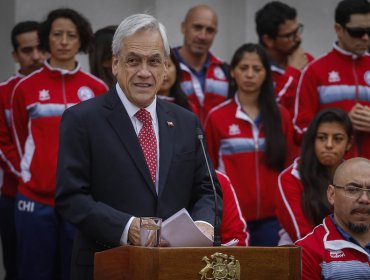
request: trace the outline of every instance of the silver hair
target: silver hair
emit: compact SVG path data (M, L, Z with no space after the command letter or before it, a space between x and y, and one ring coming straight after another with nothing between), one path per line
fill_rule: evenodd
M146 14L135 14L128 17L121 22L116 31L113 38L112 45L112 55L118 56L122 47L123 40L127 37L135 33L140 30L158 30L162 38L163 43L165 51L165 56L169 56L170 52L170 47L168 42L168 38L166 33L166 29L163 24L158 21L157 19L150 15Z

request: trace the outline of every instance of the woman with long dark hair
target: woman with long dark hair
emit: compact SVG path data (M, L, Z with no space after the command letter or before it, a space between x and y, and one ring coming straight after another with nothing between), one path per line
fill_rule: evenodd
M223 244L232 241L233 239L237 240L236 246L247 246L249 237L245 220L240 210L239 204L234 192L233 187L228 177L224 174L220 172L216 172L223 194L223 202L224 210L221 225L221 240ZM180 65L172 49L171 51L168 68L168 72L157 95L158 98L171 102L190 110L196 109L191 102L189 102L186 95L182 90L180 85L181 79L181 72Z
M94 33L91 47L89 50L89 58L90 72L97 77L103 80L109 87L111 87L116 83L116 79L112 72L112 42L114 34L117 28L116 24L115 25L107 26L98 30Z
M300 158L295 159L294 163L280 174L279 179L279 193L277 196L277 215L283 228L290 237L285 236L284 244L293 242L303 237L308 233L312 231L314 227L322 222L323 218L327 216L331 211L327 198L326 193L328 185L332 182L334 172L337 167L343 160L344 155L351 148L352 132L352 125L347 113L338 108L328 108L319 112L311 122L305 134L302 145Z
M216 168L226 173L229 177L235 189L243 214L246 218L250 236L250 246L272 246L277 245L278 239L279 224L275 215L275 194L277 190L277 177L289 161L291 147L293 147L293 129L288 111L284 108L277 105L274 96L273 84L269 61L265 51L260 45L250 43L241 46L235 53L231 61L230 70L231 81L229 95L230 99L212 110L206 119L205 128L210 156Z

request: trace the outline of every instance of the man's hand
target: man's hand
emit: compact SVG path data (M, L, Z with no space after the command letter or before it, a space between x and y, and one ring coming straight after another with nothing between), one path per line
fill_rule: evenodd
M351 110L348 115L351 120L353 126L355 130L365 132L370 132L370 109L368 106L359 104L360 103L356 103L356 104Z
M202 233L206 236L211 240L213 241L214 239L214 228L208 224L200 221L196 221L195 224L202 232Z
M134 218L130 226L128 234L128 240L131 244L132 245L137 246L141 246L140 227L140 218ZM169 244L166 240L162 239L160 241L160 246L163 247L168 247L169 245ZM145 246L149 246L150 245L150 241L149 243ZM153 242L155 241L153 240L152 240Z
M301 70L307 65L308 61L308 59L304 51L300 46L299 48L294 51L288 58L288 65L295 68L299 70Z
M130 226L128 234L128 240L131 244L136 246L140 246L140 218L134 218Z

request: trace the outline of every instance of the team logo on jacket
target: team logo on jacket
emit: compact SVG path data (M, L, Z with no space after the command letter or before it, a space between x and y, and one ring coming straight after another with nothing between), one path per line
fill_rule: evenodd
M40 90L39 93L39 100L42 101L50 100L50 97L49 90L43 89L44 90Z
M240 125L234 124L233 124L229 126L229 134L230 136L235 135L237 135L241 133L239 126Z
M328 82L332 83L337 82L341 81L340 80L340 77L338 72L333 70L334 71L329 72L328 75L329 75L328 78Z
M77 94L80 100L83 101L87 100L94 97L94 94L92 90L88 87L86 86L84 86L79 88Z
M345 256L344 252L342 250L338 250L336 251L331 251L330 253L330 257L333 258L341 258Z
M366 71L364 75L364 81L368 84L366 85L370 86L370 71Z
M214 70L214 75L217 79L222 80L224 80L226 77L222 69L220 68L222 67L215 67Z

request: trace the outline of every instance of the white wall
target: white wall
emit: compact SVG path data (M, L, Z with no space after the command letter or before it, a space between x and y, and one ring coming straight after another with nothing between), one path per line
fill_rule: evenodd
M12 49L11 45L10 32L15 22L14 16L15 10L14 0L0 0L0 38L2 38L0 42L0 82L8 78L12 73L14 68L13 63L11 56Z
M167 27L171 46L182 45L182 37L180 26L186 12L190 7L196 4L204 3L213 7L219 15L219 30L212 49L216 55L229 61L233 53L243 42L257 42L257 37L255 33L254 15L256 11L269 1L265 0L207 0L201 1L191 0L83 0L0 0L0 35L3 39L0 45L0 59L2 67L0 69L0 81L4 80L12 74L16 68L12 62L10 56L11 49L10 44L10 31L15 22L26 20L43 20L51 9L62 7L69 7L79 11L90 20L94 31L106 25L117 24L129 14L148 11L159 19ZM334 21L334 8L340 0L281 0L286 3L297 8L298 14L298 20L304 24L305 28L303 36L303 47L316 56L330 49L335 38L333 29ZM79 56L84 68L88 69L86 56Z

